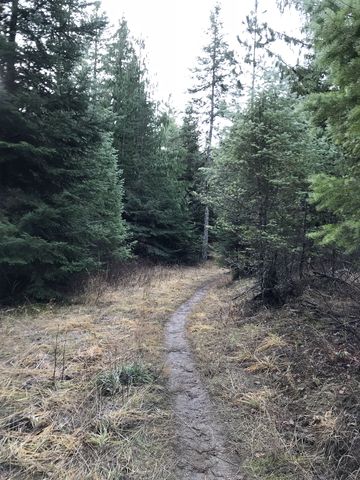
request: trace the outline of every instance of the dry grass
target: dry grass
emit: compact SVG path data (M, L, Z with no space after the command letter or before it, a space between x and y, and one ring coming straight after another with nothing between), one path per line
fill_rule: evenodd
M243 280L234 284L222 279L192 314L189 331L204 380L208 387L228 432L228 447L241 456L247 480L258 480L360 480L360 387L358 347L346 329L341 329L338 322L332 325L320 315L320 300L315 298L312 290L306 291L302 297L293 301L281 309L249 308L251 294L251 282ZM338 313L337 318L344 318L349 311L354 318L353 306L344 298L330 293L326 297L327 307ZM317 311L309 310L304 304L317 305Z
M74 305L60 306L50 304L43 306L31 305L21 308L1 311L0 332L2 343L0 358L0 478L9 480L62 479L71 480L172 479L173 453L172 449L173 429L165 386L163 339L163 327L170 313L194 292L197 286L220 272L217 268L210 265L202 268L170 268L158 267L132 269L116 288L105 287L100 278L92 280L86 293ZM103 396L97 385L98 375L135 363L152 371L154 380L135 385L129 384L112 395Z

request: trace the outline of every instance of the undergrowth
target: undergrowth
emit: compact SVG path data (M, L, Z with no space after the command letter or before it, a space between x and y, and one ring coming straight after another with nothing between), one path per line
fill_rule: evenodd
M164 370L163 327L170 314L193 293L197 287L218 271L216 267L206 266L200 268L152 267L137 266L125 271L114 285L104 284L101 278L93 278L82 296L75 299L71 305L31 305L0 310L0 334L2 343L0 353L0 478L5 480L174 480L173 423L165 387L166 374Z
M356 284L351 288L323 278L311 278L299 297L291 298L282 308L267 308L253 302L254 292L251 280L225 281L218 285L197 308L192 316L190 327L192 341L204 380L210 391L228 432L230 449L241 456L245 476L251 480L358 480L360 476L360 378L359 305Z
M151 383L155 380L155 375L150 368L140 364L132 363L132 364L120 366L104 372L102 372L97 376L96 383L97 388L100 393L105 396L112 395L124 391L125 386L128 390L132 385L134 387L146 384Z

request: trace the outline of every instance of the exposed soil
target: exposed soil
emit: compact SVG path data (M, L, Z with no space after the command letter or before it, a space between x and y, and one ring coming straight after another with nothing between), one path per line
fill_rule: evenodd
M234 461L227 452L224 437L218 422L210 399L197 371L186 336L186 325L188 317L193 307L203 299L208 287L204 286L189 300L180 307L171 317L166 328L167 365L169 370L169 386L173 401L173 406L177 428L177 449L178 461L176 467L176 479L181 480L207 480L218 479L235 480L243 478L239 473Z

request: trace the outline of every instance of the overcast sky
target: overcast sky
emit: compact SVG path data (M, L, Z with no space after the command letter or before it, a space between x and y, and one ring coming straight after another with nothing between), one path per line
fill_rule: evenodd
M125 16L133 36L144 39L148 59L147 63L152 79L157 85L157 99L167 100L171 94L171 104L178 110L182 109L186 100L186 89L191 86L191 74L189 69L193 68L205 42L204 33L209 25L209 14L216 1L210 0L102 0L103 7L110 19L111 23L116 25L119 19ZM221 0L223 22L228 41L232 48L239 50L236 38L244 28L242 23L253 7L255 0ZM259 12L262 12L262 19L266 19L274 29L294 33L299 25L299 19L294 12L281 16L275 6L275 0L259 0ZM287 57L292 54L287 52Z

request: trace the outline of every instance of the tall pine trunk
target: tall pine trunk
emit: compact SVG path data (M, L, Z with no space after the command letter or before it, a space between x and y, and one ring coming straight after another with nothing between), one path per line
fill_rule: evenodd
M304 267L306 258L307 240L307 220L308 212L307 203L304 199L302 207L303 215L302 234L301 251L299 263L299 276L301 280L304 276Z
M258 0L255 0L255 8L254 12L255 16L255 21L253 37L253 41L252 64L252 75L251 98L251 107L253 111L254 105L255 92L256 80L256 75L257 59L256 55L257 51L258 31Z
M212 63L212 73L211 96L211 100L209 122L209 131L207 143L206 165L209 166L211 162L212 152L212 144L213 134L215 115L215 96L216 74L216 37L213 44ZM205 207L204 218L203 242L202 249L202 260L205 261L208 259L209 233L209 205L206 203ZM207 187L206 189L206 195L207 193Z
M203 242L202 249L202 261L206 261L208 257L208 247L209 227L209 206L207 205L205 206L204 219Z
M9 24L8 43L10 44L11 52L9 55L7 63L6 80L6 85L9 92L13 92L15 88L16 72L15 68L16 50L16 40L18 17L18 12L19 0L13 0L11 6L11 15Z

